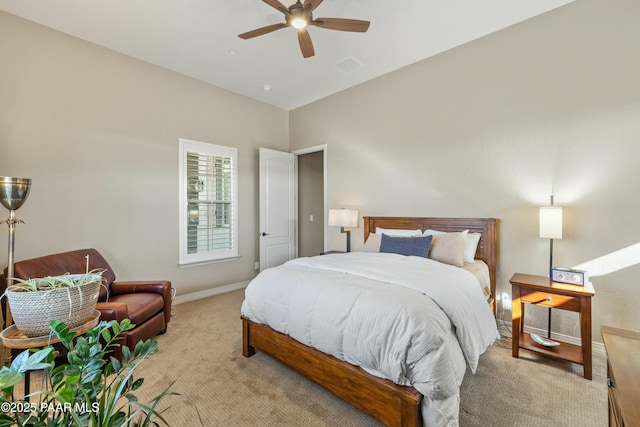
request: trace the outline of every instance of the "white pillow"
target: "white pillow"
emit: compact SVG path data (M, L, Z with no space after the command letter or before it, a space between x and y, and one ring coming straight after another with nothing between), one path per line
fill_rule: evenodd
M460 233L440 233L431 235L433 239L432 241L428 257L434 260L459 267L464 266L464 253L468 230L466 230Z
M365 243L363 248L363 252L379 252L381 241L382 234L380 234L370 233Z
M400 229L388 229L376 227L376 234L385 234L389 236L418 236L422 235L422 231L419 229L412 230Z
M467 263L471 263L475 262L475 256L478 244L481 237L481 233L467 233L467 239L464 254L464 261Z
M467 232L467 237L463 257L465 263L473 263L475 260L475 255L479 242L481 235L480 233L468 233L468 230L464 230ZM429 230L425 230L424 235L434 235L446 233L442 231L427 229Z

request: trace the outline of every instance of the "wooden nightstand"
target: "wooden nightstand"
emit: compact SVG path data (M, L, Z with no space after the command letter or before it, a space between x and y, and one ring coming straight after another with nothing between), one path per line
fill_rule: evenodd
M515 273L510 280L512 288L512 356L517 358L519 354L519 349L522 348L562 360L566 360L583 365L585 379L592 379L592 335L591 312L591 300L595 293L590 283L584 286L579 286L552 282L549 277ZM530 335L524 333L524 319L525 307L526 303L580 313L581 345L576 345L564 342L554 347L547 347L540 345L533 340Z

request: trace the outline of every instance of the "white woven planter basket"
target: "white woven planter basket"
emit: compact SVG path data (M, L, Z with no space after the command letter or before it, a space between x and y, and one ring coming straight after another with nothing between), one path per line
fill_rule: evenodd
M51 290L33 291L26 292L22 291L7 291L6 293L14 321L18 330L28 337L39 337L49 335L51 321L56 320L64 323L71 329L82 325L88 321L94 312L98 299L101 282L97 281L73 287L65 287Z

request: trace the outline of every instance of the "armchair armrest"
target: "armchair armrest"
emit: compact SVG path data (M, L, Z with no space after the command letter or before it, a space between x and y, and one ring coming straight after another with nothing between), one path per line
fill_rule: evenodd
M123 320L128 318L128 312L127 305L122 303L113 302L98 302L95 308L101 312L100 321L106 321L115 320L119 322Z
M166 324L170 322L171 317L172 295L171 281L124 281L112 282L110 286L112 295L117 295L137 293L153 293L160 294L163 298L164 302L164 306L163 310Z

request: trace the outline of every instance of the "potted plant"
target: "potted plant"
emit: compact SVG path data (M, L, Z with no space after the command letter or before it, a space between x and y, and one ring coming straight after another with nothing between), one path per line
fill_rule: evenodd
M50 323L55 320L63 322L70 328L76 328L86 323L94 313L98 298L102 281L103 270L93 270L83 274L69 274L24 280L17 278L9 279L13 282L5 291L16 327L21 332L27 337L39 337L48 335Z
M16 357L10 367L3 366L0 370L0 404L3 408L0 418L0 427L17 426L42 427L46 426L109 427L134 426L138 427L168 425L157 406L165 396L179 394L169 391L171 384L159 395L145 403L138 400L134 393L143 385L143 378L134 378L134 372L145 359L157 351L157 342L153 340L140 341L132 352L126 347L122 347L122 361L109 356L120 335L134 327L128 319L119 323L115 321L102 322L82 336L77 337L64 323L53 321L50 326L67 350L66 363L54 365L54 348L48 347L32 352L26 350ZM25 372L44 368L47 388L31 393L30 400L36 403L13 399L13 387L24 379Z

